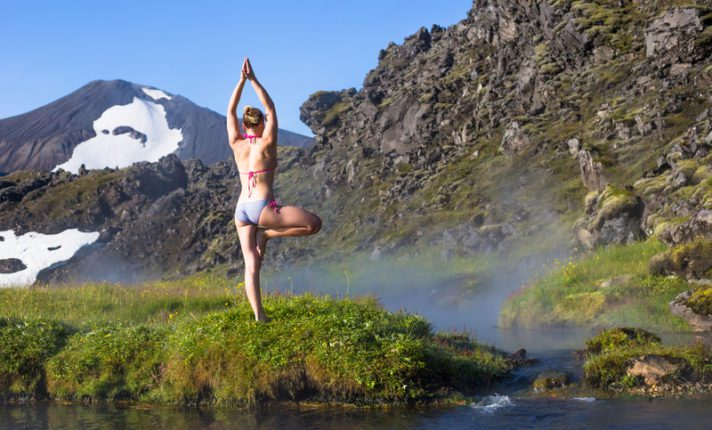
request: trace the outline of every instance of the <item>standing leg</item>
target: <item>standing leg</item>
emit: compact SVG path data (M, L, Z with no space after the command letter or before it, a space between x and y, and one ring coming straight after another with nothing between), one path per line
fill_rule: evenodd
M266 315L261 301L260 280L261 259L257 253L256 246L256 238L257 226L250 224L243 225L236 223L245 265L245 287L247 296L253 310L256 320L262 322L266 322L270 320Z

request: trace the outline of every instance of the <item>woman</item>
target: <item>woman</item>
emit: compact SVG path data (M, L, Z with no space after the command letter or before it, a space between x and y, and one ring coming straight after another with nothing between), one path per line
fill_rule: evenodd
M278 126L276 111L272 100L266 91L255 77L249 59L245 58L241 72L241 78L234 90L227 109L227 129L229 141L240 175L241 191L236 208L235 219L238 234L245 262L245 282L246 292L257 321L266 322L270 320L266 315L261 302L259 275L267 241L273 238L313 235L321 229L321 219L316 215L297 207L278 205L275 200L273 188L277 165L277 148ZM259 109L249 106L244 107L243 122L244 135L240 130L236 110L244 85L248 79L265 109L265 116Z

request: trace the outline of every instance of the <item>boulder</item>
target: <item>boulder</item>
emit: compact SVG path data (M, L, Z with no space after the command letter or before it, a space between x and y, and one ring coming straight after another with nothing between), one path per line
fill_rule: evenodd
M598 246L615 243L620 244L630 243L645 236L642 226L642 221L645 205L641 198L628 189L624 189L608 184L598 195L593 206L586 216L576 221L573 228L575 236L581 245L588 249L592 249ZM592 197L587 196L587 200L595 201Z
M690 290L677 295L673 300L669 302L669 308L672 314L687 321L694 330L699 332L712 330L712 316L708 315L702 315L694 311L689 305L689 300L693 294Z
M684 360L676 358L670 358L659 355L650 354L634 358L629 360L626 372L628 376L637 377L641 377L646 385L651 386L657 385L668 379L676 377L683 371L687 364Z
M514 121L508 125L505 131L499 150L506 156L511 156L519 153L530 146L531 142L520 126L518 122Z
M572 157L578 157L579 153L581 149L581 143L579 139L577 138L572 138L567 141L567 145L569 153Z
M585 186L592 191L601 191L606 185L606 180L603 171L603 167L600 162L596 162L595 163L589 150L581 150L577 152L578 156L581 175L581 178Z
M699 238L694 241L677 245L652 257L649 263L649 269L651 273L658 275L675 275L693 279L708 278L712 278L712 242L703 238Z
M566 373L559 371L547 371L538 375L533 384L533 388L535 392L542 392L565 387L569 382L569 377Z
M645 31L646 56L649 58L656 57L675 48L681 48L683 44L693 39L695 35L703 29L697 10L692 8L673 8L668 11L662 16L651 23Z
M689 242L701 237L712 241L712 209L702 209L694 214L690 219L680 224L673 227L670 231L668 236L663 238L674 244Z

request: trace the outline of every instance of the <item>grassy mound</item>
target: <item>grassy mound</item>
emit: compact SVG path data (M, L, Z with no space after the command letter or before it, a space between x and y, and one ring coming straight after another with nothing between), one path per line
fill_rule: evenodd
M712 379L712 352L709 346L702 343L674 347L662 345L658 336L641 329L618 328L604 331L587 341L586 358L584 365L584 374L586 383L593 387L617 391L642 387L647 385L643 378L630 372L633 360L645 357L658 357L673 364L677 367L659 381L670 386L693 382L709 383Z
M666 331L685 331L690 329L686 322L670 314L668 303L678 294L691 288L685 279L651 274L648 268L648 263L652 256L665 249L665 245L653 238L646 241L625 245L614 245L600 248L578 259L564 262L557 261L547 274L535 277L533 281L508 299L500 313L500 324L505 327L518 326L524 327L553 326L608 327L631 325Z
M466 394L507 375L512 365L505 355L495 349L478 344L466 335L433 333L430 324L419 315L386 312L372 299L337 299L326 296L267 296L264 301L267 312L274 320L266 325L254 322L249 304L242 296L206 288L205 292L168 300L165 287L159 295L152 289L163 283L139 286L135 292L116 292L110 294L94 285L73 287L78 308L107 305L107 297L119 296L132 303L131 295L136 293L143 302L131 319L125 310L106 306L107 311L100 320L85 325L74 312L62 313L50 298L68 293L62 289L31 289L22 293L31 296L33 291L45 297L39 301L47 306L32 305L36 314L51 314L64 321L46 324L63 329L50 337L45 330L24 330L26 340L15 347L16 354L4 354L17 336L0 333L0 381L28 380L22 383L4 383L0 388L12 385L14 394L67 399L122 399L157 403L250 404L266 400L307 400L365 403L408 402L444 398L457 392ZM208 302L214 299L216 308L200 310L203 297ZM13 359L17 354L29 365L18 365ZM38 326L39 322L29 320L21 323L28 327ZM182 281L175 281L175 291L183 292ZM93 294L101 290L103 301ZM31 382L46 379L46 385ZM73 335L64 322L72 324ZM0 313L11 309L0 306ZM195 277L184 282L196 283Z
M70 331L68 327L58 322L46 320L24 320L0 318L0 399L12 397L30 397L45 390L44 367L48 358L59 351L65 343Z
M614 328L602 332L598 335L586 341L586 352L589 354L597 354L609 352L621 348L632 348L654 344L659 344L661 341L659 337L645 330L636 328Z

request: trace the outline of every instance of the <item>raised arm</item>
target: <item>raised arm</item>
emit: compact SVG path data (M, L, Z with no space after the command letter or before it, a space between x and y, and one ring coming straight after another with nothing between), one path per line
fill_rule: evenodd
M265 125L265 130L262 137L267 141L276 142L277 137L278 123L276 111L273 101L267 92L255 76L248 58L246 61L246 67L244 70L245 75L251 82L252 86L265 109L266 118Z
M240 131L239 121L236 112L237 106L240 100L243 88L246 81L246 77L243 70L241 77L232 94L227 109L227 131L230 145L242 138L242 135Z

